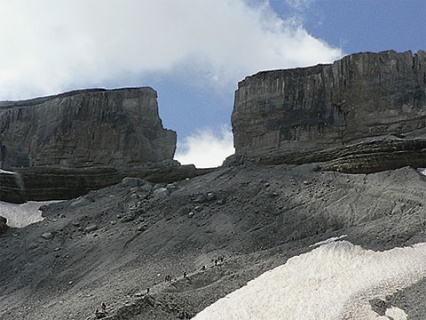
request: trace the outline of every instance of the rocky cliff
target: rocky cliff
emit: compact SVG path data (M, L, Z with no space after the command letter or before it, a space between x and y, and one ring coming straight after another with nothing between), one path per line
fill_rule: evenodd
M147 87L110 90L99 89L75 91L54 96L15 102L0 102L0 162L2 168L42 166L79 167L108 166L121 168L173 159L176 146L176 132L164 129L158 114L157 95L153 89Z
M198 174L194 168L181 167L173 159L176 146L176 132L164 129L158 113L157 94L151 87L109 90L97 89L75 91L53 96L23 101L0 101L0 170L0 184L0 200L19 202L31 200L69 199L85 194L91 190L102 188L120 182L127 174L153 180L168 181Z
M426 53L422 50L413 55L410 51L399 53L392 51L376 53L362 53L350 55L331 64L295 69L260 72L241 81L235 94L235 102L232 120L236 158L240 161L251 160L268 163L298 163L333 160L335 164L326 164L329 168L352 172L364 172L395 168L410 164L410 160L414 160L416 164L426 166L426 154L424 150L424 130L426 126ZM392 158L387 165L378 166L374 157L382 158L380 155ZM347 157L352 156L350 164L342 158L342 153ZM369 148L365 143L373 143L374 149Z

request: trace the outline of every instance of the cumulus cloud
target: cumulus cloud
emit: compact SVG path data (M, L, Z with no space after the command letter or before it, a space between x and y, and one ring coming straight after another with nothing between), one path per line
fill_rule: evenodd
M225 158L233 154L234 154L233 140L233 136L230 128L224 125L218 133L209 128L200 129L192 135L185 138L182 143L178 143L177 150L175 157L181 164L194 164L198 168L205 168L221 166Z
M267 1L229 0L162 0L158 1L144 0L40 0L36 1L16 0L0 0L0 42L2 46L0 53L0 99L20 99L78 88L94 86L125 86L134 83L135 78L140 79L156 73L169 73L183 78L182 70L196 83L202 80L211 85L233 85L245 76L260 70L303 66L331 61L341 56L342 52L311 36L299 22L283 20L272 11Z

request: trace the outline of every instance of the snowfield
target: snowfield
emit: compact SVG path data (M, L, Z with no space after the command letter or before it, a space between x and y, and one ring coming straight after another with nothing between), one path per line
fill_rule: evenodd
M371 309L369 300L375 298L383 298L387 295L409 286L426 276L426 243L421 243L411 247L397 248L382 252L366 250L347 241L336 241L326 243L308 253L291 258L285 264L263 274L246 285L214 303L195 316L194 320L251 319L288 319L389 319L388 316L396 320L407 319L406 313L401 309L393 307L386 310L386 316L380 316Z
M57 201L31 201L21 204L16 204L0 201L0 215L7 219L7 224L11 227L16 227L20 228L39 221L43 221L42 212L38 209L42 206L50 203L59 202Z

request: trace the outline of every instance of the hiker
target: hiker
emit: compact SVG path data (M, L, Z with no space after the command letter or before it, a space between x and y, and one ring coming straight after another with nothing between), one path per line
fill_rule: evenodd
M102 301L101 308L102 312L104 313L108 312L106 310L106 304L103 302Z
M96 319L98 319L105 318L106 316L105 312L100 312L97 308L95 312Z

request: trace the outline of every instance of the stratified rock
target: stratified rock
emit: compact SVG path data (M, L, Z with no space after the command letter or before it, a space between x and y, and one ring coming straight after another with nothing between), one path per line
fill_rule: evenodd
M411 142L414 132L423 130L423 141L426 124L426 52L420 51L413 56L411 52L397 53L392 51L377 53L361 53L347 56L331 64L287 70L281 70L261 72L240 82L235 95L235 103L232 120L237 161L255 161L267 163L302 163L335 160L341 156L342 148L346 148L346 157L353 151L360 148L358 144L373 141L377 152L364 145L364 157L357 152L352 154L350 169L356 172L363 172L362 167L367 167L378 160L371 161L373 153L379 159L385 154L390 156L389 166L373 164L380 170L411 165L410 161L426 164L426 155L422 141ZM335 165L344 170L346 158ZM397 149L393 149L394 142L389 143L389 137L396 138ZM359 157L359 161L354 158L355 154ZM359 163L361 170L356 169Z
M0 163L2 168L42 166L79 167L108 166L121 168L173 159L176 146L176 135L174 131L164 129L158 113L157 94L151 87L108 90L98 89L74 91L58 95L23 101L9 102L0 102Z

